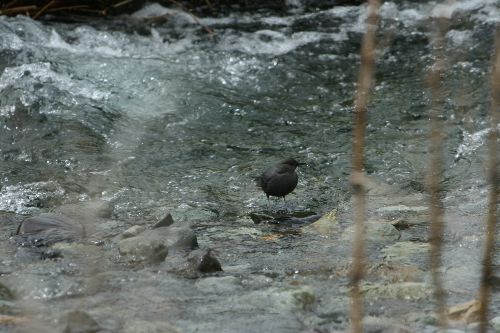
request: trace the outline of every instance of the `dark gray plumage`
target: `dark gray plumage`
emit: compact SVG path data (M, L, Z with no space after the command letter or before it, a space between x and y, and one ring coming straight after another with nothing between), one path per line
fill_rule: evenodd
M261 176L254 178L257 184L265 193L268 199L270 196L283 197L283 198L294 190L298 182L298 177L295 171L296 167L305 163L299 163L299 162L292 158L280 162L274 166L269 168L262 173Z

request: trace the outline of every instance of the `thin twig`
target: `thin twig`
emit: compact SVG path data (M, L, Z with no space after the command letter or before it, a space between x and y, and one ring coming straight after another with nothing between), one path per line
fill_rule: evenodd
M39 17L45 12L45 10L49 8L54 2L54 0L51 0L42 7L39 11L34 14L32 18L36 20Z
M134 0L124 0L120 2L112 5L113 8L117 8L127 4L133 1Z
M444 139L442 123L441 119L444 108L444 100L442 84L442 77L445 68L444 45L444 37L448 24L448 19L441 17L435 17L436 33L433 42L433 54L435 61L429 73L428 84L431 92L432 100L430 115L430 136L429 145L430 159L427 188L429 195L430 217L429 240L430 245L429 252L429 259L432 277L434 298L436 302L436 311L440 328L445 329L447 325L446 302L446 295L440 271L442 260L441 256L444 230L445 226L444 221L444 212L443 203L441 199L443 194L442 179L444 170L443 165L443 145Z
M50 12L65 11L75 11L84 10L89 8L88 5L77 5L73 6L55 7L47 9L46 12Z
M498 197L499 193L498 182L499 178L497 160L497 147L498 131L500 99L500 28L497 28L495 46L495 52L492 64L491 85L490 124L491 129L489 135L489 154L488 177L489 185L487 227L486 225L484 252L482 266L482 275L480 283L479 299L480 305L479 315L480 325L478 329L478 333L486 333L488 325L488 311L493 273L492 264L495 248L494 249L496 229Z
M198 17L193 14L188 10L179 2L175 0L167 0L178 6L181 10L185 12L192 17L194 21L202 27L208 34L212 35L214 34L214 30L211 28L201 23L201 22L198 18Z
M358 88L355 103L355 124L353 146L353 171L351 177L351 181L354 197L353 207L354 213L354 224L355 230L353 246L353 261L351 271L351 295L352 299L351 312L351 332L356 333L361 333L363 330L362 318L363 320L363 301L361 293L360 283L364 276L364 225L366 200L365 195L364 172L363 162L364 158L364 141L366 122L366 116L369 93L372 85L374 68L375 64L374 58L375 48L375 34L379 18L378 11L380 4L379 0L370 0L368 6L367 30L362 40L361 51L361 63L358 78Z
M30 6L22 6L18 7L6 8L0 10L0 15L10 15L20 13L24 13L28 11L32 11L37 9L37 6L33 5L28 5Z

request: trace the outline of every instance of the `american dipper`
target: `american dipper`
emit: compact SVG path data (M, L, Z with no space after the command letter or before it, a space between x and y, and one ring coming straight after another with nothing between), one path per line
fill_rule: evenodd
M300 163L294 159L290 158L282 161L274 166L269 168L261 174L261 176L254 178L257 184L265 193L269 201L270 196L282 197L285 201L285 196L294 190L298 182L298 177L295 171L296 167L306 163Z

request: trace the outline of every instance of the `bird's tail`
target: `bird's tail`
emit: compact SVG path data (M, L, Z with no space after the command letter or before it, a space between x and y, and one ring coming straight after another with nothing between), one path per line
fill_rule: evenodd
M257 186L261 188L263 187L262 177L260 176L256 177L254 177L254 180Z

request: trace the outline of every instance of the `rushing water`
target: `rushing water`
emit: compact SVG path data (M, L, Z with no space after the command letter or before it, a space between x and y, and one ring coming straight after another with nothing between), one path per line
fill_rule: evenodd
M200 22L216 31L210 35L189 15L154 4L130 16L87 25L34 21L25 17L0 17L0 144L1 170L0 209L17 214L33 214L48 211L63 204L99 199L113 203L113 218L129 225L153 221L172 210L174 218L194 221L200 245L217 249L225 270L241 279L229 300L223 291L203 296L192 290L193 281L176 281L178 291L163 296L173 298L167 307L179 307L165 318L188 333L207 327L206 331L278 332L320 329L343 329L348 326L347 269L350 252L349 243L303 235L295 225L254 224L255 217L285 208L288 216L300 217L325 213L339 207L347 208L340 216L341 230L349 226L349 178L354 99L359 61L359 46L366 16L366 7L336 7L328 9L304 9L299 2L291 2L286 12L233 13L223 17L201 17ZM401 204L422 207L426 205L424 190L427 156L430 98L425 77L434 60L430 43L434 30L431 17L447 15L450 19L445 39L446 69L443 79L445 100L441 122L446 135L444 183L448 226L443 265L452 304L474 299L478 280L486 196L485 166L490 88L489 75L496 25L500 20L500 7L496 0L462 0L443 7L433 2L388 1L382 5L378 42L375 83L369 108L366 143L366 171L385 195L368 202L370 213L381 215L380 207ZM278 200L270 204L251 180L267 166L289 156L308 164L299 168L299 185L284 206ZM116 269L109 284L125 289L115 308L103 306L111 297L104 292L89 297L88 303L101 305L96 315L109 331L115 330L113 310L123 315L136 310L141 319L155 318L153 308L165 305L156 299L146 307L121 275L133 274ZM282 312L288 305L267 301L257 292L271 292L286 285L312 287L319 307L311 314L308 309L292 309L294 324ZM428 301L369 301L368 315L406 318L397 321L432 331L423 321L412 322L404 312L431 312L434 306ZM20 288L23 301L51 299L56 313L48 312L55 319L65 303L30 279L30 287ZM6 277L29 275L50 271L54 262L30 268L8 256L0 262L9 267ZM153 270L134 273L148 298L155 295L155 288L147 289L146 284L167 289L173 277L159 278ZM402 232L402 240L425 242L426 229L420 225ZM172 12L166 22L150 26L145 17ZM382 260L381 245L370 247L373 260ZM7 239L16 226L3 224L2 239ZM425 271L425 251L413 263ZM256 327L247 312L256 310ZM500 309L498 298L493 298L493 309ZM234 314L223 307L233 307ZM2 245L11 254L12 248Z

